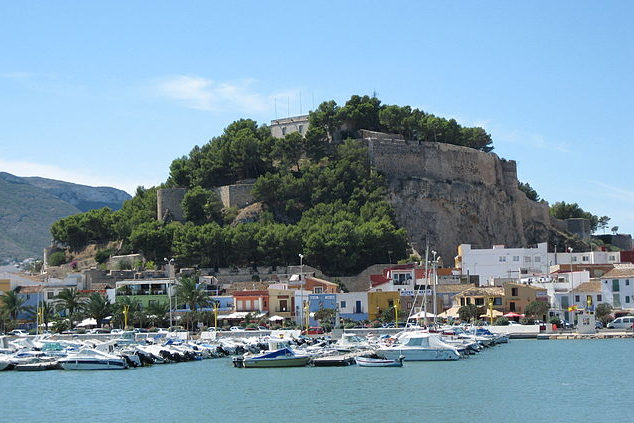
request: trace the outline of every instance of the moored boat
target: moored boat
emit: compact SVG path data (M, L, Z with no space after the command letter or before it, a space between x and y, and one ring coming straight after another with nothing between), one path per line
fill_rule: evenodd
M355 361L358 366L365 367L402 367L405 356L401 355L394 359L388 359L375 354L370 355L362 356L355 357Z
M235 367L254 368L287 367L299 367L306 366L309 362L311 358L305 355L298 355L288 347L283 348L262 354L255 354L247 353L240 357L234 357L233 362Z
M121 357L105 353L92 349L82 349L74 354L69 354L67 357L59 359L58 364L65 370L117 370L129 368L125 359Z

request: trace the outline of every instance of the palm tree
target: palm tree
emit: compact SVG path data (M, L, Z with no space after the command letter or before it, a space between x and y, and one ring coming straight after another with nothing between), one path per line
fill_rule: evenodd
M165 302L153 302L155 303L150 303L147 309L147 313L152 325L155 326L162 326L166 318L166 316L169 312L169 304Z
M183 277L176 285L176 295L179 300L188 305L189 309L193 312L196 312L199 306L204 307L208 306L210 299L202 284L198 284L195 278L191 277Z
M25 298L19 295L14 291L10 290L5 293L2 297L2 304L1 308L6 312L13 321L17 320L18 315L22 312L27 310L26 306L24 306Z
M176 295L179 300L188 305L191 313L195 314L197 311L199 306L204 307L208 306L210 299L202 284L198 284L196 278L192 277L183 277L176 285Z
M73 319L76 313L83 309L85 302L85 296L75 288L64 288L55 298L57 301L57 306L60 311L67 311L67 316L70 322L70 329L73 330Z
M112 315L113 307L109 299L100 293L96 292L92 292L89 297L87 301L84 306L84 310L88 316L94 318L96 321L98 326L101 327L101 323L107 316Z

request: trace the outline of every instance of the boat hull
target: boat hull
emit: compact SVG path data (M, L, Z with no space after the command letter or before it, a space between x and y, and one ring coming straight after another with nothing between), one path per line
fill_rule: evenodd
M302 367L307 365L310 361L310 357L305 357L300 357L283 358L267 359L245 358L242 363L242 367L249 368L262 368L285 367Z
M403 357L394 360L386 359L380 359L361 357L356 357L355 360L357 365L363 367L403 367Z
M121 370L127 368L127 364L124 359L103 359L78 360L73 359L69 360L60 360L59 365L65 370Z
M405 361L446 361L457 360L461 358L459 353L452 349L423 349L391 348L385 348L383 349L378 349L377 353L385 357L386 359L395 360L402 355Z

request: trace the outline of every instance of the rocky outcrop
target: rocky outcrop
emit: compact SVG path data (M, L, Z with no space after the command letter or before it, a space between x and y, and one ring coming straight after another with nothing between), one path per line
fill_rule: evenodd
M417 251L423 252L427 240L430 247L438 252L445 264L451 264L457 252L457 245L468 242L477 248L489 248L496 243L514 247L526 246L548 240L551 227L547 204L530 200L519 190L515 162L501 159L496 155L454 145L429 142L410 142L383 134L364 131L363 138L368 147L371 163L385 175L389 190L388 199L395 209L398 223L407 230L412 244Z

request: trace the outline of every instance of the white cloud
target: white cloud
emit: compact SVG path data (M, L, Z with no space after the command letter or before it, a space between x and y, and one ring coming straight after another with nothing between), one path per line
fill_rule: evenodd
M184 107L206 111L217 111L249 112L256 113L270 110L271 106L270 97L257 92L252 88L253 80L249 79L232 82L216 82L212 80L197 76L178 75L159 80L155 85L154 91L159 95L176 101Z
M121 177L114 175L96 175L84 170L61 168L56 166L45 164L23 161L12 161L0 159L0 171L6 172L20 177L36 176L91 186L107 186L121 189L133 195L139 185L147 187L158 185L161 181L133 181L129 178Z

